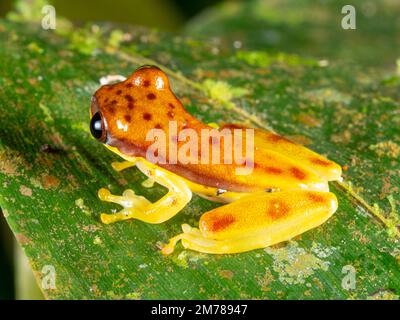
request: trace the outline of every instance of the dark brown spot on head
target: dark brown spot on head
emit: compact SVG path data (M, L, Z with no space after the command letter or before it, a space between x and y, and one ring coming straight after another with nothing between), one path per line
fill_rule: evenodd
M143 119L147 121L151 120L152 116L151 114L146 112L146 113L143 114Z
M122 90L117 90L116 93L118 95L120 95L122 92Z
M156 99L156 95L153 93L149 93L148 95L147 93L147 97L149 100L153 100Z
M116 100L112 100L110 103L113 105L116 105L117 103L117 101Z
M159 129L161 129L162 128L161 123L160 125L159 123L155 125L154 128Z
M124 118L126 122L130 123L131 121L131 116L127 114L123 116L125 117Z
M109 85L105 88L109 91L112 90L113 86Z
M145 80L143 83L144 88L145 87L149 87L150 85L150 81L149 80Z
M274 220L276 220L285 216L289 213L290 209L288 205L283 201L279 200L271 200L268 207L267 208L267 213L266 211L267 216L273 219Z
M112 106L111 105L108 109L109 113L113 115L114 113L115 115L115 108Z
M173 109L176 107L171 103L168 103L168 106Z
M300 180L304 180L306 178L307 174L305 172L298 168L294 167L293 166L290 170L291 174L297 179Z
M216 232L220 231L227 228L230 225L235 221L235 218L231 215L228 214L211 221L211 225L210 227L211 231Z
M317 165L324 166L330 166L331 164L332 163L328 161L323 159L316 158L312 158L311 161L313 163Z
M126 96L125 94L125 99L129 102L133 102L134 100L132 96L128 94Z
M106 103L110 100L109 99L108 97L104 99L104 103Z
M174 118L175 115L174 112L169 111L167 114L169 118L172 118L170 119Z
M133 102L129 102L127 106L129 110L131 110L135 107L134 106Z
M126 86L126 88L130 88L134 86L133 85L132 83L127 83Z
M309 192L307 195L309 199L313 202L318 203L324 203L325 201L325 200L324 196L319 194L315 192Z

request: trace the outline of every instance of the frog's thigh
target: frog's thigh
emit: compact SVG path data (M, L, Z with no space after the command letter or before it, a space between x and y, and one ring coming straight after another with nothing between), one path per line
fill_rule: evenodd
M156 182L169 189L168 193L153 204L145 198L137 195L131 190L126 190L122 196L116 196L111 194L107 189L99 189L99 196L101 200L118 203L126 208L115 214L101 214L101 218L102 222L107 224L122 220L135 219L150 223L161 223L171 218L187 205L186 204L191 200L192 193L184 181L177 176L165 170L159 168L145 161L138 160L135 164L141 171Z
M206 253L221 254L243 252L276 244L290 239L325 222L337 210L337 200L334 193L313 191L287 191L289 192L266 193L260 193L244 197L232 203L207 212L200 218L199 229L183 225L183 233L171 239L169 243L162 250L165 255L172 252L176 243L180 240L185 248Z

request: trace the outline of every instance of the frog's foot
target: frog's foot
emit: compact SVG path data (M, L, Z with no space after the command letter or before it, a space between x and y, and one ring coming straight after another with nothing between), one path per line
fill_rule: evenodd
M244 197L234 202L207 212L200 218L199 229L182 224L183 233L171 238L168 244L162 248L162 254L169 254L173 252L176 244L180 239L185 248L205 253L220 254L238 253L266 247L288 240L324 223L337 210L337 200L334 193L313 191L297 191L293 192L259 193Z
M135 218L137 214L140 210L144 210L152 203L142 196L136 195L133 190L128 189L123 192L122 196L117 196L110 193L110 191L102 187L98 192L99 200L115 203L120 205L124 207L124 209L117 213L113 214L108 214L102 213L100 216L102 223L108 224L119 221Z
M159 168L143 160L139 160L134 164L145 174L156 182L169 189L167 194L157 201L153 203L142 196L137 195L131 190L126 190L122 196L113 195L105 188L100 189L98 195L101 200L116 203L124 207L120 212L113 214L101 214L100 218L102 222L108 224L118 221L130 219L137 219L145 222L154 224L164 222L172 217L185 207L187 203L191 200L192 193L184 181L177 176L165 170ZM124 161L119 168L129 166Z

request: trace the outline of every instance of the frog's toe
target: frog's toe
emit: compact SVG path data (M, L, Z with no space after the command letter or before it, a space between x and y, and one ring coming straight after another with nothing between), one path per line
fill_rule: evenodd
M116 221L116 219L115 221L116 216L112 214L101 213L100 215L100 219L102 223L106 224L110 224Z
M98 196L100 200L104 201L108 201L108 199L111 194L109 190L105 188L100 188L98 191Z
M98 190L98 195L100 199L100 200L115 203L120 205L124 207L125 208L130 208L137 207L142 208L150 204L150 203L145 197L138 195L136 195L134 191L130 189L125 190L122 195L122 196L113 195L108 189L102 188Z

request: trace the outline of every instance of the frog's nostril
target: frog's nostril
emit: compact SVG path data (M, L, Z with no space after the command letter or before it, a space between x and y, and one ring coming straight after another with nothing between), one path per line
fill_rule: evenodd
M105 141L105 130L103 121L101 116L99 112L96 112L93 116L90 122L90 130L93 137L103 142Z

